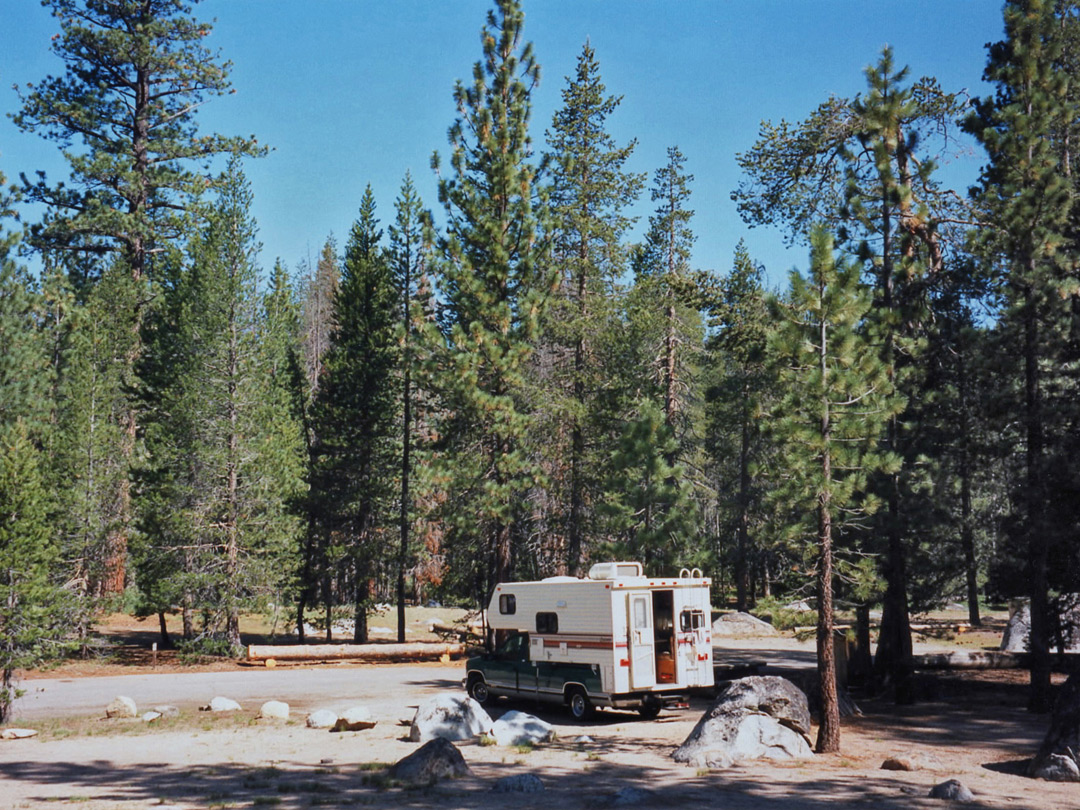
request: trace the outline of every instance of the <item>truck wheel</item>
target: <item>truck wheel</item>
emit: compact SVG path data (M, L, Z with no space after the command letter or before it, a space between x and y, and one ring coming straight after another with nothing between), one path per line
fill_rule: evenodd
M467 691L470 697L476 701L480 705L487 705L491 700L491 694L488 686L485 680L481 677L475 677L469 681Z
M646 698L638 709L638 713L643 719L650 720L655 719L659 714L662 708L662 702L658 700Z
M576 720L580 721L589 719L595 714L595 709L584 690L579 687L575 687L567 692L567 705L570 715Z

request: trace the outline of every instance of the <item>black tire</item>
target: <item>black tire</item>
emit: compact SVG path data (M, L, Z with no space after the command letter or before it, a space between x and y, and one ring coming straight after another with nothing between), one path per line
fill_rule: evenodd
M467 692L470 697L482 706L487 705L491 702L492 698L489 687L483 677L478 676L471 679L468 683Z
M579 687L573 687L567 691L566 701L567 709L569 713L574 720L581 721L587 720L593 717L595 713L595 708L589 699L585 691Z
M662 702L654 699L645 699L642 703L638 710L639 715L646 720L653 720L658 716L662 709Z

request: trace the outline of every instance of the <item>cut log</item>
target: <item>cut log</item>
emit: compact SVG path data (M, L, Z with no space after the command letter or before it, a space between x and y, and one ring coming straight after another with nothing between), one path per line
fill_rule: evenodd
M464 654L465 645L457 643L436 643L414 642L401 644L360 644L274 645L249 645L247 657L250 661L273 659L277 661L322 660L394 661L438 660L443 657L456 658Z
M981 650L957 651L919 655L913 656L915 667L922 669L1014 669L1023 667L1023 660L1021 656L1013 653Z

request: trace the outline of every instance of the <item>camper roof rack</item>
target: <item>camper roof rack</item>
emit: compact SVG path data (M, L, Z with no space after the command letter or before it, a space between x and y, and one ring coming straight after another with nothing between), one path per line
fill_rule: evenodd
M607 562L595 564L590 568L588 578L596 580L610 580L622 578L643 577L643 568L640 562Z

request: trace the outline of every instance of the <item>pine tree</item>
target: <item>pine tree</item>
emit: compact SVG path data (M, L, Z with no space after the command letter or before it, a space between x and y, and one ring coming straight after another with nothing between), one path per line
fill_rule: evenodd
M1064 249L1073 203L1068 167L1061 159L1068 153L1060 141L1077 117L1076 105L1069 95L1070 75L1057 67L1062 57L1062 21L1057 18L1055 3L1044 0L1019 0L1007 3L1004 12L1006 40L990 46L984 78L998 86L995 97L978 101L967 125L985 147L991 161L984 171L980 197L993 216L993 227L987 234L988 247L1008 266L1003 286L1008 308L1004 319L1019 340L1023 361L1023 398L1019 406L1025 437L1025 478L1021 502L1017 504L1028 552L1031 605L1031 711L1048 711L1051 700L1048 593L1051 528L1047 520L1047 473L1051 466L1052 437L1046 433L1054 405L1046 401L1046 364L1053 359L1053 333L1064 316L1060 304L1078 290L1075 274L1070 272L1071 252Z
M867 493L869 476L878 471L895 469L899 461L895 455L878 449L887 421L903 407L903 400L895 396L886 365L863 330L871 304L870 292L860 284L858 266L836 261L831 237L822 229L812 232L811 270L806 277L793 270L788 301L777 305L778 327L772 337L771 349L781 364L781 378L786 390L769 423L784 447L777 497L792 521L794 538L813 538L816 561L818 621L817 654L822 711L816 748L820 752L837 752L840 734L836 684L833 621L833 580L837 542L861 516L873 512L878 503Z
M551 199L553 222L553 256L560 269L559 285L545 317L544 334L554 356L558 403L553 406L561 425L544 424L545 443L569 430L569 449L546 454L565 458L562 477L569 479L560 487L570 504L558 523L565 526L566 552L560 568L578 577L582 574L590 536L597 533L589 514L598 500L602 479L599 459L604 453L598 433L601 416L600 388L604 385L602 332L611 330L615 287L626 268L627 251L621 240L634 221L624 210L638 199L645 177L624 171L637 141L619 148L605 127L622 98L606 95L594 49L586 42L562 95L563 107L556 112L548 136L553 168Z
M45 455L42 450L49 421L49 367L40 328L39 299L30 286L25 269L17 265L12 254L20 236L0 228L0 343L4 348L0 355L0 722L5 721L18 694L15 685L16 670L36 666L56 656L68 627L65 594L49 580L57 554L49 517L52 504L44 478ZM13 200L7 195L4 177L0 173L0 227L13 213Z
M513 564L512 528L520 511L522 495L535 481L537 470L522 445L530 419L521 396L526 363L536 340L540 314L551 283L539 235L547 217L534 166L529 163L531 143L528 133L532 90L540 75L530 44L522 44L523 11L515 0L498 0L481 34L483 57L473 70L473 85L458 83L453 94L461 115L450 130L452 176L440 179L439 194L447 213L446 235L440 240L441 280L448 346L442 383L459 424L445 434L450 444L442 455L453 496L459 542L475 549L470 555L483 566L476 571L479 597L485 600L496 582L510 580Z
M382 236L375 213L375 199L368 185L346 247L342 282L334 302L333 327L312 415L315 440L311 492L311 502L322 547L323 596L328 612L334 601L330 586L336 574L351 585L354 608L354 640L367 641L366 618L372 595L368 587L378 565L385 560L383 533L389 521L393 474L393 438L398 386L394 374L398 362L396 296L390 265L379 244ZM334 571L340 565L348 565L348 572Z
M750 584L754 553L752 549L751 531L755 512L761 522L761 482L756 482L751 470L764 453L761 425L758 415L768 404L773 376L767 353L768 322L767 300L763 284L763 268L752 260L741 240L736 248L732 270L720 281L719 294L708 306L711 330L707 343L711 381L707 391L710 454L717 471L719 500L734 505L732 512L736 540L734 570L737 610L746 611L751 601Z
M324 356L331 346L330 337L333 325L333 306L340 284L340 269L336 242L332 234L325 242L313 273L306 275L302 284L303 357L311 398L317 393L322 372Z
M187 638L194 634L193 611L197 608L205 618L200 638L213 649L235 650L240 644L240 612L254 608L273 591L283 552L289 544L290 527L283 515L283 495L266 473L280 443L290 444L287 436L270 437L264 407L268 397L258 344L261 303L257 290L256 225L250 216L251 192L237 158L232 159L205 228L190 248L190 266L171 292L141 374L146 382L146 439L151 465L144 475L146 548L142 556L143 585L158 605L182 604Z
M47 0L61 28L51 50L65 63L66 73L27 87L21 111L14 116L15 125L61 144L73 174L68 185L49 186L45 180L24 183L28 199L48 206L49 216L33 237L36 244L56 249L99 252L119 248L136 281L146 276L154 248L184 235L183 212L204 189L209 161L220 153L260 153L253 139L199 134L195 112L207 98L229 93L228 65L201 44L211 31L211 25L191 18L191 5L179 0ZM85 151L67 150L72 141L81 143Z
M684 356L688 351L687 328L691 319L685 305L691 284L690 261L693 242L697 239L688 225L695 212L685 206L691 195L689 187L694 178L684 172L685 159L677 146L667 149L668 163L655 172L651 198L659 206L649 220L649 228L642 251L636 258L636 271L639 278L647 281L647 289L657 297L663 309L663 326L662 347L658 353L657 371L665 421L678 437L685 431L678 423L679 413L685 411L683 392L689 384L686 378Z
M425 273L429 250L429 217L415 189L411 175L407 172L395 204L395 223L389 227L390 244L389 257L399 300L400 318L398 325L401 345L400 365L402 418L399 523L400 538L397 558L396 585L397 611L397 638L399 643L405 643L405 596L406 572L410 555L410 536L412 504L412 451L414 444L414 390L418 352L416 344L419 338L415 321L423 318L420 299L420 287Z
M28 85L21 95L22 109L12 117L17 126L60 144L71 171L69 182L51 185L43 175L34 183L22 177L27 200L46 206L45 221L32 229L31 243L48 251L98 255L117 252L133 283L134 306L120 323L131 333L122 368L122 386L129 391L137 387L132 372L142 348L140 334L143 317L154 296L146 287L159 252L182 239L198 195L213 181L209 166L216 154L261 154L253 139L199 134L196 112L208 98L229 92L228 64L200 44L212 27L192 18L190 5L180 0L46 0L61 28L51 49L65 64L65 74ZM105 589L116 594L124 589L131 497L125 473L115 495L120 519L111 522ZM121 450L123 464L129 467L136 450L138 428L130 402L118 415L126 438Z

